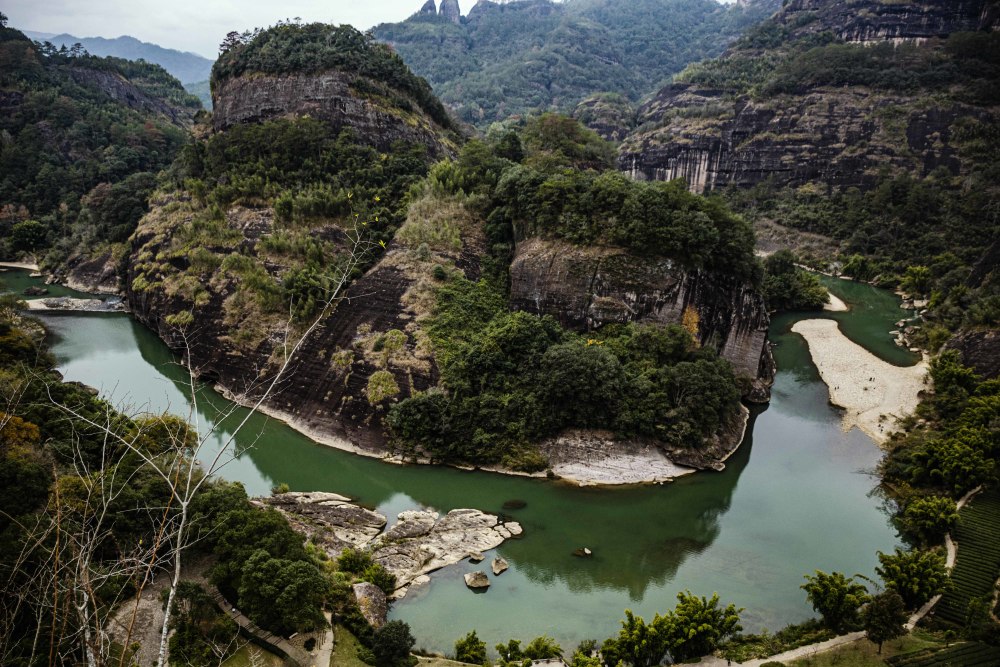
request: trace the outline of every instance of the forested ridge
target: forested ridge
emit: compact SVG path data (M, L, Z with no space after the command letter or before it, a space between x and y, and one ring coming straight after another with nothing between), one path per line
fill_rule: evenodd
M618 93L635 102L689 63L720 52L747 27L769 15L779 4L765 0L741 8L708 0L575 0L559 4L546 0L525 0L512 3L480 2L468 9L468 15L457 24L440 15L417 13L402 23L377 25L373 35L391 45L417 74L427 79L441 99L462 120L482 127L512 115L543 111L571 111L581 100L595 93Z
M158 66L113 58L96 58L83 50L33 43L17 30L0 26L0 81L4 110L0 122L4 140L0 147L0 255L11 257L27 252L36 256L50 269L58 268L70 255L92 253L115 246L125 242L147 209L147 200L154 187L157 172L170 165L188 136L187 125L201 104L183 90L179 82Z

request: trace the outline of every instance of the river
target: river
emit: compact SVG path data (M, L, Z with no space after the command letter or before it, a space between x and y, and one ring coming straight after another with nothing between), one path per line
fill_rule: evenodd
M900 542L874 489L877 481L871 473L881 455L875 444L858 430L844 433L802 339L788 330L795 321L816 314L776 316L770 333L779 370L769 408L755 414L750 435L722 472L695 473L667 485L610 489L573 487L562 483L437 467L391 465L318 445L278 421L255 415L238 439L242 453L221 472L224 477L242 482L251 494L266 494L273 485L286 482L293 490L336 490L391 517L406 509L430 507L443 512L462 506L507 513L525 526L524 538L507 542L497 550L512 566L482 595L467 590L461 574L483 566L465 563L437 572L428 586L414 588L390 613L410 623L419 648L449 652L455 640L474 628L489 646L512 637L526 640L546 632L570 650L585 637L602 640L616 632L626 607L647 618L674 607L676 592L687 589L744 607L743 624L746 630L774 629L813 615L801 589L802 576L816 569L873 575L877 550L890 550ZM123 314L44 314L58 364L67 379L91 384L126 410L188 412L184 371L156 336ZM895 295L865 285L830 279L825 282L852 310L824 315L839 320L846 335L893 364L913 364L916 357L894 345L888 332L904 314ZM211 389L201 388L198 417L206 424L231 406ZM25 272L9 272L1 277L17 290L28 282ZM246 413L240 409L220 426L220 441L234 420ZM523 509L503 511L505 500L525 501ZM589 560L572 556L582 546L594 551Z

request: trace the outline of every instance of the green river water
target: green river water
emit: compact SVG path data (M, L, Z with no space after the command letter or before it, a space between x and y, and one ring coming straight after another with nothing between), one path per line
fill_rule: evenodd
M489 646L511 637L527 639L547 632L568 649L584 638L602 639L616 632L625 607L647 617L673 607L677 591L688 589L703 596L718 592L724 600L746 608L742 615L745 630L775 629L813 615L800 588L803 574L819 569L873 575L877 550L891 550L899 541L874 490L872 471L880 456L877 446L857 429L845 434L802 339L788 330L801 315L782 315L772 322L771 337L779 370L769 407L755 416L751 433L722 473L700 472L666 485L612 489L578 488L554 482L435 467L390 465L318 445L279 422L255 415L238 440L249 449L222 471L224 477L242 482L251 494L262 494L281 481L298 491L324 490L340 492L393 518L401 510L428 507L444 512L462 506L501 513L506 500L524 500L525 508L506 512L524 525L524 538L507 542L497 550L512 566L482 595L466 589L461 575L484 565L459 564L433 574L431 584L413 589L390 613L410 624L421 648L450 651L454 640L474 628ZM123 314L46 314L43 318L53 335L53 351L67 380L83 381L130 410L188 412L183 369L153 334ZM893 294L856 283L823 279L851 308L851 312L822 315L839 320L845 334L894 364L911 364L916 357L894 345L888 332L904 314ZM201 394L199 419L212 421L229 403L206 387ZM25 272L9 272L1 278L17 290L29 283ZM571 553L582 546L594 550L592 559L575 558Z

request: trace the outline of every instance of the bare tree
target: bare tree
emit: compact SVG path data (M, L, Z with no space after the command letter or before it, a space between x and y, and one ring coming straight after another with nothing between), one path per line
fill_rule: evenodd
M343 263L339 266L318 312L304 329L295 328L293 315L295 304L290 305L275 365L269 376L253 384L235 400L250 409L223 439L222 444L210 457L206 456L222 422L236 410L235 404L211 424L202 425L199 413L198 371L191 356L192 347L186 330L180 329L188 369L187 390L190 399L187 415L188 430L171 432L168 453L150 453L142 444L142 431L124 434L109 421L98 422L73 406L60 403L50 396L51 400L72 419L106 435L107 440L141 459L143 465L163 479L170 491L170 501L157 525L156 539L146 552L134 555L123 569L141 574L139 595L161 566L171 569L166 608L162 622L157 660L158 667L165 665L172 611L183 568L183 556L190 543L191 504L198 492L240 453L236 449L236 440L251 418L275 393L305 342L345 297L346 288L354 272L362 267L376 246L366 235L367 221L355 213L351 231L347 234L349 250ZM78 610L93 604L93 585L81 571L77 598ZM85 609L78 612L89 621L90 635L83 639L88 646L97 646L102 631L96 628L92 612ZM75 545L84 558L91 558L87 546ZM203 457L208 460L204 465L196 464Z

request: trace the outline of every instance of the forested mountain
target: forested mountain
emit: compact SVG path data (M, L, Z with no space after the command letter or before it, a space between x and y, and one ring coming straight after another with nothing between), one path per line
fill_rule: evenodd
M192 52L185 52L142 41L131 36L125 35L114 38L96 37L79 37L65 33L54 35L24 31L25 35L34 40L42 42L49 42L58 47L65 45L69 47L79 42L90 54L101 57L108 56L130 60L140 60L159 65L185 85L193 82L208 81L214 61Z
M841 257L817 256L819 263L843 269L850 276L903 287L909 293L930 297L932 312L922 337L937 348L957 326L995 324L1000 318L996 250L1000 225L1000 147L996 131L1000 101L1000 7L990 0L904 2L791 0L773 17L745 35L721 58L691 65L638 111L640 126L621 147L619 166L639 179L686 179L692 189L723 191L736 208L755 220L764 240L788 227L832 238L840 247Z
M92 55L103 57L108 56L129 60L140 60L160 66L182 83L186 90L200 99L206 108L211 108L211 102L207 87L213 61L197 54L164 47L125 35L116 38L94 37L79 37L65 33L55 35L30 31L23 31L27 37L40 42L48 42L58 47L71 47L78 43Z
M17 30L0 26L0 135L0 254L47 253L45 263L56 270L72 255L88 255L124 243L145 211L147 199L154 186L156 173L170 164L187 138L192 115L200 109L199 101L186 93L176 79L157 65L87 55L84 51L60 50L35 45Z
M434 12L432 2L404 22L376 26L374 36L391 44L416 73L428 79L441 99L463 120L482 126L515 114L544 110L571 111L579 102L593 93L610 92L635 101L693 61L719 53L749 26L771 14L780 4L775 0L759 0L738 6L721 4L713 0L571 0L561 4L546 0L524 0L502 3L480 0L463 18Z

